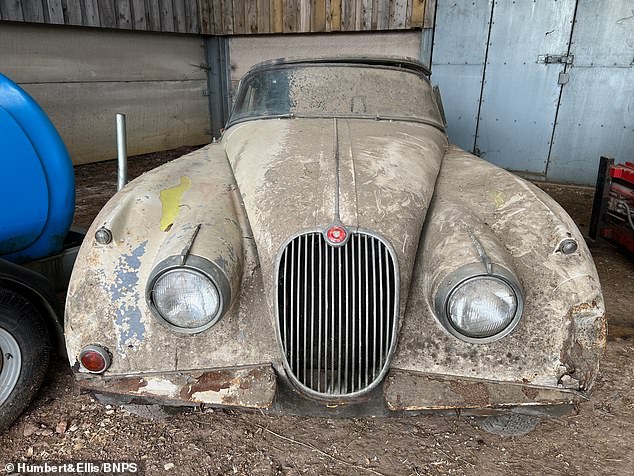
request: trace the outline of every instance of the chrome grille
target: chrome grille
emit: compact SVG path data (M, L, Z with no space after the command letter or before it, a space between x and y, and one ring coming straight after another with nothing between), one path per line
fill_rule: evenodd
M353 233L343 246L330 246L320 231L299 235L290 241L281 255L278 272L278 310L279 330L288 368L294 380L310 392L328 396L348 395L365 390L380 378L395 342L395 325L398 313L398 276L394 258L385 243L375 236L364 233Z

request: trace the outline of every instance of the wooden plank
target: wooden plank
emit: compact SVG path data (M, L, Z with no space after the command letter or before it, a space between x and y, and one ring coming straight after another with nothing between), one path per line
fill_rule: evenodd
M22 3L22 7L24 19L24 21L29 22L36 22L40 23L44 22L44 12L43 5L41 0L36 0L34 1L26 1Z
M258 33L258 19L257 0L247 0L245 3L245 27L246 33Z
M209 20L211 25L211 34L222 34L224 30L223 29L223 15L222 0L211 0L210 9L210 18Z
M422 28L424 24L425 10L425 6L426 0L410 0L411 4L411 11L410 16L407 23L408 27L418 28Z
M47 2L43 5L45 6L45 11L44 11L46 22L50 24L64 24L64 17L62 4L61 0L44 0Z
M96 27L101 25L100 20L99 13L99 9L98 5L97 0L85 0L83 3L83 22L84 26Z
M298 8L298 3L302 0L284 0L284 26L283 31L286 33L294 33L298 31L299 27Z
M389 29L403 29L406 27L407 9L407 0L390 0L390 6Z
M310 18L311 16L311 3L309 0L299 1L299 27L298 31L305 32L310 32L311 28Z
M316 32L322 32L326 30L326 0L311 0L311 31Z
M160 31L167 32L175 32L173 4L171 0L159 0L160 24Z
M74 0L62 0L62 7L64 18L64 23L67 25L83 25L82 19L81 4Z
M115 6L117 17L117 22L118 28L123 29L132 29L132 14L131 9L130 0L115 0Z
M365 30L363 31L371 30L372 26L372 12L373 4L372 0L364 0L361 2L360 23L360 30Z
M181 33L186 32L186 25L185 0L172 0L174 20L174 27L175 31Z
M358 31L361 30L361 22L363 19L363 4L364 0L355 0L354 3L354 31Z
M390 0L378 0L377 13L377 19L376 30L387 30L389 27L389 12Z
M148 30L148 25L146 13L146 9L144 0L132 0L132 28L136 30Z
M234 34L234 23L233 0L222 0L223 27L222 34Z
M330 31L341 31L342 27L342 0L330 0ZM349 1L345 0L343 1Z
M147 22L147 29L151 31L161 31L160 6L159 0L145 0Z
M272 0L272 7L271 5L272 12L271 27L271 31L276 33L280 33L284 31L284 0Z
M128 154L133 155L188 145L197 145L209 142L209 136L204 135L209 123L207 98L201 94L206 87L206 80L189 81L105 82L81 83L52 83L23 85L24 89L32 95L49 116L59 132L75 164L111 159L116 157L116 146L114 120L116 112L127 114Z
M114 0L97 0L99 9L100 26L107 28L117 28L117 18ZM48 0L50 5L51 0Z
M17 21L24 21L24 13L23 15L21 0L2 0L0 3L0 11L2 20Z
M201 33L200 23L201 19L199 12L198 4L197 0L185 0L185 31L188 33Z
M356 9L355 0L342 0L341 3L342 29L342 30L347 31L354 31L356 27Z
M371 30L376 30L377 28L378 14L378 10L379 0L372 0L372 8L371 21L370 26L371 24Z
M257 31L260 33L269 33L271 30L270 26L271 24L271 9L270 11L271 4L270 0L257 0Z
M208 35L213 34L214 29L213 21L212 0L199 0L198 4L199 12L198 14L199 18L199 27L201 34L205 34Z
M426 0L426 3L424 17L424 23L423 28L434 28L435 17L437 1L435 0Z
M247 0L233 0L233 34L242 34L246 33L245 18L246 5L245 4Z

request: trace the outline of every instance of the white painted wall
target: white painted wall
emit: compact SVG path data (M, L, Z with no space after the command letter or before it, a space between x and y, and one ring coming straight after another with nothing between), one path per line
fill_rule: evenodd
M202 37L38 25L2 23L0 29L0 71L25 89L45 110L59 131L76 164L116 158L115 113L127 113L129 155L170 149L185 145L197 145L209 142L210 137L204 133L209 126L207 98L203 93L207 86L205 71L197 66L205 62Z

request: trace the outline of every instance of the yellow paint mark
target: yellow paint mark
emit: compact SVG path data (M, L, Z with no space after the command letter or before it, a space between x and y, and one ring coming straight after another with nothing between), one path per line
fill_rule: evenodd
M178 215L181 199L185 191L189 189L191 185L190 179L183 175L180 180L180 184L171 188L160 191L160 199L162 203L162 214L160 224L161 231L167 231L171 226Z
M498 191L493 194L493 199L497 210L503 207L506 203L506 198L504 193L500 191Z

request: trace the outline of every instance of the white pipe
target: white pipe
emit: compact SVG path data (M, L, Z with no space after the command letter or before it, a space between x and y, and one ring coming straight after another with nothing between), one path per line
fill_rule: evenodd
M121 190L127 182L127 150L126 127L126 114L116 113L117 155L118 166L117 187L117 191Z

